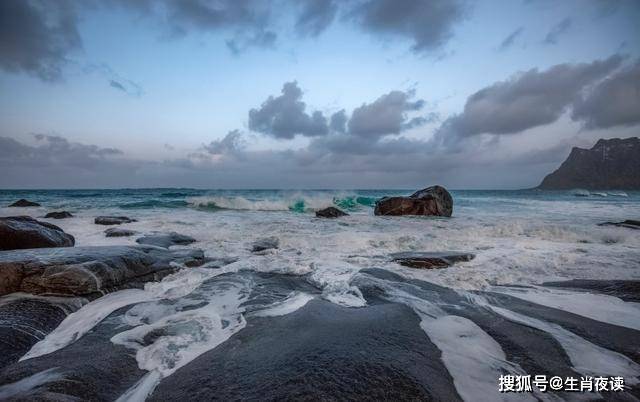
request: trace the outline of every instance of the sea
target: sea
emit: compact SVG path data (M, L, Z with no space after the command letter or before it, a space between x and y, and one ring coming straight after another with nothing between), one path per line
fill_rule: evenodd
M467 303L488 306L483 292L499 293L611 325L640 331L640 304L604 294L545 288L542 283L577 279L640 280L640 230L597 224L640 218L640 192L625 191L451 190L454 201L452 218L374 216L375 202L383 196L408 195L415 190L211 190L176 188L155 189L61 190L0 190L0 216L27 215L53 223L76 238L76 246L135 245L136 237L105 237L105 226L93 224L96 215L128 216L138 221L120 226L145 234L175 232L193 237L198 241L186 247L201 248L212 262L200 268L186 268L144 288L114 292L83 306L30 351L26 359L63 349L124 305L132 308L120 318L124 328L111 338L112 343L129 347L146 375L120 397L124 400L143 400L178 369L242 331L252 317L280 317L294 313L315 299L348 309L365 309L370 303L364 290L374 279L363 280L363 270L383 270L407 280L420 281L457 293ZM524 372L497 341L471 319L458 317L439 301L386 282L377 286L385 289L386 299L409 306L421 319L420 327L440 351L456 390L463 400L506 400L511 396L498 392L496 378L506 372ZM637 383L640 366L622 353L606 349L557 325L494 305L492 312L510 321L523 323L558 340L578 373L625 374L631 383ZM474 253L475 259L443 269L416 269L400 266L388 257L393 253L409 251L453 251ZM264 274L301 279L313 287L313 293L297 286L264 304L245 304L256 293L256 282L250 275ZM251 251L253 241L276 236L280 247L257 254ZM329 206L339 207L350 215L337 219L316 218L314 211ZM158 328L172 329L149 345L136 342ZM25 209L4 207L22 197L43 206ZM48 211L71 211L73 218L56 220L43 218ZM237 275L218 287L202 285L224 276ZM384 281L379 273L374 281ZM167 300L180 301L167 306Z

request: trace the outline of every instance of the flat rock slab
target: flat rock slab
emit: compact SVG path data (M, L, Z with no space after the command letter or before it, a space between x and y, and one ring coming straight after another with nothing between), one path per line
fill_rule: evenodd
M264 251L270 249L279 249L279 239L276 237L269 237L267 238L259 239L252 243L251 252L259 252Z
M174 245L188 245L197 241L192 237L184 235L174 232L169 232L171 233L149 235L136 239L136 243L147 245L152 245L160 247L167 248Z
M401 265L414 268L428 269L448 267L458 262L465 262L470 261L475 258L475 255L470 253L448 252L403 252L399 253L394 253L390 255L392 261L399 263Z
M62 229L55 225L37 220L28 216L16 216L0 218L0 250L30 249L35 248L58 247L70 247L74 245L75 241L74 237L69 234L65 233Z
M640 220L624 220L626 221L616 222L604 222L597 225L599 226L615 226L628 228L633 229L640 230Z
M121 224L126 223L136 222L138 220L123 216L100 216L95 218L95 221L94 219L95 224L106 225L117 225Z
M21 199L9 205L9 207L36 207L41 206L40 204L35 202L29 201L25 199Z
M316 214L315 212L316 217L329 218L336 218L350 215L335 207L329 207L316 211Z
M51 212L46 214L44 218L61 219L70 218L74 216L69 212L67 211L60 211L58 212Z
M110 228L106 230L105 229L105 233L106 237L128 237L137 234L137 232L132 230L117 227L113 228Z
M112 291L132 287L140 287L146 282L159 280L178 269L172 262L184 263L188 267L204 263L204 254L202 250L188 249L172 251L150 246L94 246L89 247L17 250L0 253L0 295L16 292L95 298Z

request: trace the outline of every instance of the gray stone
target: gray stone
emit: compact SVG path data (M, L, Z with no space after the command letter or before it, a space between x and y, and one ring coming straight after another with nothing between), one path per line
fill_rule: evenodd
M316 211L316 214L315 212L316 217L331 218L335 218L343 216L348 216L348 214L337 208L332 206Z
M451 217L453 208L453 200L449 192L443 187L436 185L416 192L408 197L399 196L393 197L385 197L377 201L374 211L374 215L416 215L439 216Z
M458 262L463 262L470 261L475 258L475 255L470 253L448 252L402 252L398 253L390 254L391 259L396 262L407 267L428 269L448 267Z
M105 233L106 237L128 237L137 234L137 232L135 231L119 227L115 227L113 228L109 228L105 230Z
M61 211L59 212L51 212L46 214L44 218L61 219L70 218L74 216L69 212L67 211Z
M251 252L259 252L264 251L270 249L279 249L279 239L276 237L269 237L267 238L259 239L252 243L252 247Z
M152 245L160 247L167 248L174 245L187 245L196 242L196 239L189 236L179 234L175 232L172 232L164 234L159 234L147 235L137 239L136 242L140 244Z
M95 218L94 222L96 223L94 224L107 225L118 225L118 224L135 222L138 220L123 216L100 216Z
M0 218L0 250L8 250L38 248L53 247L70 247L74 245L75 241L74 237L64 232L62 229L55 225L37 220L28 216L17 216Z
M40 204L35 202L29 201L25 199L21 199L9 205L9 207L36 207L41 206Z

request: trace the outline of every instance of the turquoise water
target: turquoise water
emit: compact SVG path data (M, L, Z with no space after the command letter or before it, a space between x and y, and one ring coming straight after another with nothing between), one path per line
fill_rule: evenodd
M63 208L73 210L81 210L102 208L128 210L195 208L201 210L242 210L289 211L299 213L311 212L316 209L332 205L351 212L366 212L372 209L379 198L391 195L409 195L415 190L211 190L189 189L118 189L116 190L0 190L0 205L7 205L20 198L24 198L38 202L51 208ZM593 192L586 196L577 196L575 191L550 191L528 190L501 191L495 190L453 190L452 194L457 208L479 210L486 212L499 211L521 211L525 202L568 202L576 207L604 205L619 207L640 205L640 192Z

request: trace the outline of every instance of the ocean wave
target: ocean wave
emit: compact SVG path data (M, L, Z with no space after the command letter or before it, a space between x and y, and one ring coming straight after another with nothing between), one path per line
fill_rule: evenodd
M122 209L136 209L159 208L181 208L186 207L190 204L186 201L180 200L167 201L157 200L152 199L143 201L131 202L120 204L117 206Z
M219 210L225 209L232 210L263 211L275 211L310 212L323 208L331 206L336 206L343 209L352 211L374 206L377 198L364 196L350 195L312 194L314 195L298 194L278 198L262 199L253 199L240 196L203 196L187 198L187 202L194 207L202 209Z

